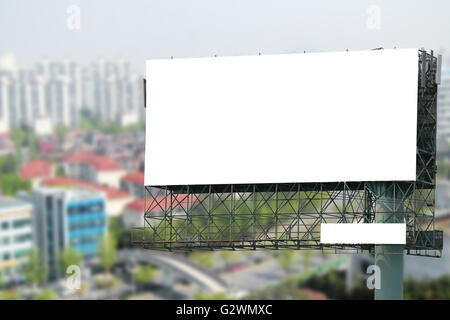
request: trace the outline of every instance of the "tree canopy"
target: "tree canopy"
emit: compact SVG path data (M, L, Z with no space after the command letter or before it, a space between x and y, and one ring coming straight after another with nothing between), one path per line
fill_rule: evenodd
M57 294L52 290L52 289L48 288L39 293L33 297L33 300L57 300L58 298Z
M42 257L38 249L33 249L29 252L27 261L22 267L22 271L25 277L27 285L40 285L44 284L47 279L48 271L46 266L44 265Z
M30 192L31 190L31 182L28 180L21 179L20 177L13 173L9 173L11 174L4 174L0 175L0 188L3 194L13 196L15 196L18 191L25 191Z
M149 282L154 279L155 275L155 271L154 267L149 264L146 265L141 266L140 265L134 273L135 278L138 283L145 284Z
M59 255L60 274L64 276L66 273L67 268L72 265L76 265L81 267L82 259L83 258L81 254L77 250L70 246L67 246Z
M100 263L104 270L108 273L113 265L115 264L116 260L116 242L114 238L109 234L100 240L99 251L99 255Z

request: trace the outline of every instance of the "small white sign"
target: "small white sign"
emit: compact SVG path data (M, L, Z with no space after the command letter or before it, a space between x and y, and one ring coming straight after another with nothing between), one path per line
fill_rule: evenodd
M320 242L324 244L406 244L406 224L402 223L362 223L358 224L346 223L321 223L321 229Z

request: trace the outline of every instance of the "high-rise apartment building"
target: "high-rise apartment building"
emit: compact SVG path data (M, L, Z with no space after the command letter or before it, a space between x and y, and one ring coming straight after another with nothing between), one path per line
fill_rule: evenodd
M142 78L131 72L130 64L122 59L116 62L99 59L94 63L89 71L85 71L86 82L91 82L92 92L86 91L86 95L85 100L87 105L95 115L99 116L101 120L108 122L120 122L123 117L130 114L134 114L139 115L143 113L143 93Z
M60 124L70 127L77 127L79 123L79 114L82 108L88 109L103 121L108 122L120 122L126 115L128 119L140 119L143 114L142 78L131 72L130 63L122 59L115 61L108 61L101 59L87 67L83 68L73 61L66 59L60 62L44 59L36 64L34 68L27 69L17 67L14 63L0 69L0 129L6 130L18 127L24 124L33 128L36 119L48 119L53 126Z

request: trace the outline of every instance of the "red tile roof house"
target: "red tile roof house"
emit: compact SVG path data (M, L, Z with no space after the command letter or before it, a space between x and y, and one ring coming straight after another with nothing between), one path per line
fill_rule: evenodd
M83 153L69 156L65 158L64 163L65 172L67 176L88 181L95 184L105 185L117 188L119 187L120 179L125 174L125 170L115 161L105 156L98 155L91 153Z
M75 188L89 190L94 190L99 191L105 194L106 200L106 205L105 209L108 216L116 216L121 215L123 211L126 204L130 202L133 198L131 194L122 190L115 188L107 186L103 186L98 184L94 184L80 179L70 178L57 176L52 178L43 179L40 184L44 186L51 187L53 186L58 187Z
M42 160L34 160L29 162L22 168L20 172L20 178L25 179L31 180L33 188L37 187L42 179L48 178L52 177L54 173L52 163Z
M145 199L137 199L130 202L126 205L123 211L122 218L123 223L125 227L129 228L136 227L144 227L144 218L145 208L152 204L152 208L148 208L150 211L150 216L149 222L156 225L162 218L166 203L164 200L165 199L164 195L156 198L156 202L151 200L148 196L145 203ZM177 199L176 206L172 208L172 212L173 216L179 216L177 217L185 216L185 211L187 207L187 204L191 205L195 200L192 195L188 202L188 197L184 194L176 195Z
M126 228L140 227L144 226L144 215L145 199L138 199L130 202L126 204L123 211L122 218L123 223Z
M137 198L141 198L142 200L145 196L144 181L144 172L138 171L130 173L129 173L123 176L120 181L120 188L130 193Z

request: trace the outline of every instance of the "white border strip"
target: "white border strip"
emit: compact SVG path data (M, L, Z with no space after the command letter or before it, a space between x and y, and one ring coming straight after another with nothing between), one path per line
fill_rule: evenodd
M358 224L348 223L321 223L321 231L320 242L324 244L406 244L406 224L402 223L362 223Z

